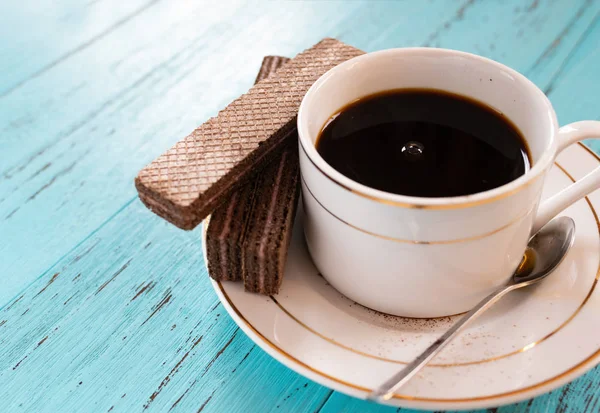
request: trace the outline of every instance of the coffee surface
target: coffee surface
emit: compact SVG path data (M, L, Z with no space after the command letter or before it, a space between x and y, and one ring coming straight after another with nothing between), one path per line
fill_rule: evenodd
M501 186L523 175L529 169L530 159L525 141L516 127L504 116L490 107L465 97L444 92L425 89L405 89L385 92L363 98L345 107L328 121L317 140L316 148L325 161L335 169L352 180L373 188L396 194L423 197L451 197L478 193Z

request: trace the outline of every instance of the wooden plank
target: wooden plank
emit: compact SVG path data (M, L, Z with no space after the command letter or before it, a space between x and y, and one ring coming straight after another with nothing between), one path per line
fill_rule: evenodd
M547 94L550 92L550 85L554 82L566 63L572 60L573 51L577 49L591 33L599 15L600 2L596 0L588 0L579 7L571 20L552 41L535 62L525 73L531 79Z
M20 281L31 280L68 250L61 250L61 245L72 247L134 196L132 181L135 172L154 154L129 162L132 155L128 150L149 144L147 134L176 139L197 123L189 109L194 95L187 92L188 100L183 102L180 110L171 111L172 132L166 133L162 127L167 121L164 117L155 123L139 119L128 127L128 116L137 117L146 105L143 99L136 101L136 109L123 116L121 109L153 86L167 88L194 67L183 66L190 53L198 53L205 31L197 29L199 14L207 21L207 29L220 30L230 16L216 7L209 10L205 7L171 9L157 7L138 17L134 25L126 25L39 78L22 87L19 92L0 100L0 119L7 115L2 142L4 175L0 177L0 221L15 219L14 228L19 228L19 234L1 224L0 233L11 234L11 243L0 246L0 260L9 265L3 268L15 274L16 286L8 278L0 292L0 305L24 286ZM100 170L112 170L113 179L121 180L124 197L107 199L108 204L96 203L96 207L87 206L91 219L85 219L83 211L94 186L110 185L110 178L103 182L92 177ZM71 223L58 222L61 228L52 225L56 217L68 218L68 207L77 208L81 225L65 230ZM9 261L35 249L38 260L23 260L13 268ZM10 169L6 163L31 150L35 151ZM82 161L94 151L97 143L105 147L98 153L82 168ZM152 90L153 100L162 100L162 91ZM80 177L74 185L64 179L75 174ZM32 224L50 236L28 230ZM223 76L222 81L226 85L232 78ZM97 63L91 67L85 63L91 60ZM58 87L62 92L57 92L47 85ZM35 205L43 197L47 203ZM129 146L120 147L122 141L128 142ZM61 99L52 99L49 95L58 95ZM81 66L90 69L82 72ZM153 152L151 144L146 149Z
M579 46L575 48L548 84L547 89L550 98L556 110L559 121L562 125L572 122L587 119L600 120L600 109L598 103L598 96L600 96L600 84L597 77L600 72L600 50L598 46L600 42L600 14L596 14L592 24L588 28L585 37L581 39ZM587 144L600 153L600 140L590 140L585 142Z
M75 56L25 85L16 92L0 100L0 117L5 116L3 136L10 137L2 148L10 165L0 176L0 233L9 234L10 242L0 244L0 259L6 276L0 294L0 305L4 304L63 255L135 198L132 182L137 172L146 164L251 85L264 54L293 55L345 23L360 24L361 11L368 9L367 3L353 2L341 11L337 2L313 3L271 3L257 7L253 3L222 11L215 2L212 10L200 2L195 8L171 11L160 3ZM210 21L204 30L197 29L199 17ZM377 36L379 32L373 27L364 36ZM420 2L416 10L429 9L431 5ZM427 38L429 28L420 28L421 37ZM155 33L148 42L145 38L146 33ZM454 11L455 6L445 5L446 10ZM81 72L82 67L90 68L90 72ZM36 260L29 259L35 250ZM88 61L97 62L92 68ZM124 81L113 79L123 76Z
M4 125L3 136L10 136L3 148L11 164L0 178L0 233L10 234L11 242L0 246L0 261L5 262L6 277L0 295L0 306L135 197L131 183L140 168L249 86L262 56L268 53L291 55L330 32L367 49L404 45L406 41L424 43L436 33L442 39L446 30L459 41L463 38L452 32L477 19L472 10L483 14L476 4L432 4L419 2L408 7L402 4L377 3L372 7L356 1L341 12L336 2L289 3L269 9L239 5L225 10L197 6L174 11L160 3L92 45L0 101L0 125ZM547 45L571 23L585 1L565 11L562 2L535 10L514 22L526 36L546 39ZM481 29L480 38L506 28L506 21L494 20ZM541 16L562 16L562 25L553 17L532 26L537 12ZM516 48L507 44L494 49L510 57ZM207 23L206 30L197 30L199 14ZM537 57L537 49L531 49L527 57L533 63ZM235 36L212 36L208 33L222 33L230 29ZM64 92L57 92L46 85L54 85ZM37 260L28 259L33 250ZM91 60L95 61L94 67L85 64ZM541 47L538 41L530 47ZM267 34L277 32L277 38ZM189 90L203 91L201 95Z
M261 351L238 329L219 303L210 285L201 256L199 231L183 232L149 214L137 200L92 237L54 266L50 274L36 281L25 293L0 312L0 320L6 320L0 327L0 397L4 411L107 411L114 406L114 411L193 411L204 405L204 411L220 411L219 407L229 403L253 406L261 412L277 406L284 411L313 411L330 392L285 368ZM259 387L247 385L250 376Z
M21 2L17 8L13 2L0 2L0 38L11 40L0 43L0 97L10 94L29 81L39 76L90 45L101 40L105 36L141 13L154 4L157 0L139 0L124 2L113 0L94 2L38 0ZM25 51L35 51L35 53L29 53Z
M0 167L4 179L10 178L18 168L31 161L30 157L45 150L57 141L73 133L100 113L110 110L113 102L149 77L166 77L174 70L168 64L175 66L178 62L171 62L177 57L185 59L186 55L210 45L208 32L222 30L230 18L235 23L244 24L244 16L253 17L248 6L232 2L229 8L188 2L177 7L167 4L160 3L113 30L96 43L92 44L24 85L12 94L0 100L0 129L3 133L3 148L11 154ZM27 138L27 146L21 143ZM199 20L204 21L203 25L198 25Z

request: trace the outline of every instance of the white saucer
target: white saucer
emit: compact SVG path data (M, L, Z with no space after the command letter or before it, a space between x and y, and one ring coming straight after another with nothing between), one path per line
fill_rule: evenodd
M576 221L577 234L574 246L558 270L540 285L511 293L473 324L388 403L396 406L425 409L474 409L512 403L536 396L556 388L579 376L600 362L600 290L597 286L600 264L600 226L596 210L600 211L600 190L564 211ZM299 213L289 254L283 286L279 295L271 298L244 292L242 283L213 282L215 290L224 306L241 329L265 351L291 369L321 384L346 394L361 398L422 351L455 321L455 317L425 320L400 318L375 312L350 301L335 290L319 275L306 250ZM549 196L589 172L599 164L599 158L582 145L573 145L559 157L546 182L544 196Z

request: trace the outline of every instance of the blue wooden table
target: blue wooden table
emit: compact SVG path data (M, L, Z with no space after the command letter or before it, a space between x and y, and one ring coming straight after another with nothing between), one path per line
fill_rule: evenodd
M421 45L459 49L487 56L522 71L546 92L554 104L561 123L600 117L600 0L462 1L309 1L305 2L108 0L25 0L0 4L0 412L96 412L175 411L389 412L394 410L348 397L311 382L279 364L254 345L224 312L208 280L201 251L200 228L190 232L181 231L150 213L138 200L132 181L139 169L251 86L264 54L293 55L329 35L368 51L392 47ZM566 387L532 401L501 408L499 412L600 412L600 369L595 369Z

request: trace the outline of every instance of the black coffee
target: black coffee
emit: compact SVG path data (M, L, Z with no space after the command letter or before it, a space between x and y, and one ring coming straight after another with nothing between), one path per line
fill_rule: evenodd
M472 194L492 189L516 179L528 170L530 163L527 146L518 129L503 115L483 104L464 97L439 91L423 89L389 91L364 98L345 107L331 118L322 131L317 141L316 148L326 162L339 172L353 180L370 187L392 193L420 197L448 197Z

